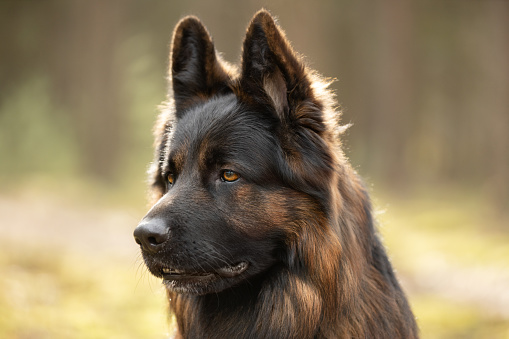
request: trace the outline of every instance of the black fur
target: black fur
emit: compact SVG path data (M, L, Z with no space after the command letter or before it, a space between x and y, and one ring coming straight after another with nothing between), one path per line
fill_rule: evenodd
M343 155L339 139L342 128L338 124L332 95L324 81L309 69L293 51L281 30L267 11L259 11L249 25L244 42L241 67L238 72L219 58L208 33L199 20L193 17L184 18L177 26L173 37L170 99L156 127L156 156L150 172L155 203L135 231L136 241L140 244L147 267L155 275L163 278L178 326L177 337L192 338L418 338L417 330L414 318L375 230L369 198L362 183Z

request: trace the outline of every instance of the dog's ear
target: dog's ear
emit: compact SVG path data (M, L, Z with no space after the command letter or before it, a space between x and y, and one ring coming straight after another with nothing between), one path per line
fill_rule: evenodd
M329 179L323 180L331 175L334 161L324 140L335 140L327 125L330 96L325 84L307 69L299 56L294 52L284 34L267 11L261 10L253 18L248 28L243 47L241 76L239 89L240 99L263 107L269 106L269 111L273 111L280 123L281 131L281 142L289 167L281 172L290 182L294 181L296 187L311 195L319 196L321 192L328 192ZM304 155L308 161L301 160Z
M205 100L216 94L228 90L228 85L230 77L226 67L220 59L215 49L211 38L206 29L198 18L192 16L188 16L180 21L177 25L174 32L172 42L172 49L170 59L170 74L173 92L176 108L176 113L177 119L181 117L186 109L198 102Z
M278 115L282 118L288 118L289 113L297 114L295 108L303 101L312 98L312 93L306 69L299 57L292 49L283 32L277 25L269 12L261 9L253 18L248 28L243 46L242 59L241 90L246 93L248 98L252 98L263 101L269 98Z

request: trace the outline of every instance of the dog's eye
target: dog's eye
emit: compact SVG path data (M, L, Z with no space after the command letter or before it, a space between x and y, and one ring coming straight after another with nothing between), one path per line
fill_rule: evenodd
M175 177L173 173L169 173L167 176L167 181L169 185L173 185L175 181Z
M224 170L223 172L222 170L221 178L222 180L228 182L232 182L238 180L240 177L241 176L237 173L231 170Z

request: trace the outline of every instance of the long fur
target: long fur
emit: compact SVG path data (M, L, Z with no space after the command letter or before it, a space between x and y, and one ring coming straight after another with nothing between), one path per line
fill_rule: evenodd
M396 278L376 230L369 196L362 182L341 151L340 136L345 127L338 123L339 113L327 82L306 67L301 58L294 52L284 34L267 11L262 10L256 14L249 25L244 43L241 66L238 70L227 64L218 56L208 33L196 17L187 17L180 21L173 36L170 75L170 94L155 128L155 160L149 172L154 204L166 194L166 187L162 174L170 151L174 130L190 108L226 95L235 95L235 99L254 109L272 112L273 132L279 149L276 157L278 173L274 174L283 186L266 197L264 215L279 232L278 261L262 273L249 278L247 282L233 286L223 291L201 295L181 294L168 289L170 307L176 319L180 336L184 338L418 338L418 333L414 317Z

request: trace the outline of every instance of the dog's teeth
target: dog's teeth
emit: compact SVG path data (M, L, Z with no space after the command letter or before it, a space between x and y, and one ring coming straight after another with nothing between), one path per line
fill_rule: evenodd
M224 277L233 277L237 275L238 275L246 270L248 266L248 262L241 262L235 266L228 266L221 268L215 271L219 274Z
M164 274L184 274L185 272L186 271L170 268L163 268L162 271Z

